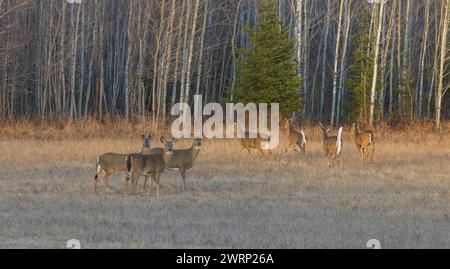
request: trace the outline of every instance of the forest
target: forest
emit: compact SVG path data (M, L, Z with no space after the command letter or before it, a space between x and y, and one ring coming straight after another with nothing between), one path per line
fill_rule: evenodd
M233 102L233 92L241 74L238 67L244 56L243 51L254 46L247 30L259 28L259 11L258 0L94 0L68 1L0 0L0 118L4 120L25 119L46 122L77 121L89 118L104 121L115 116L131 121L157 119L164 120L176 102L192 103L193 95L202 95L205 102ZM396 124L430 120L439 128L441 121L450 119L449 74L448 49L449 0L270 0L275 3L281 28L296 45L291 61L296 64L296 75L301 80L297 88L301 101L293 112L304 121L319 121L335 126L357 120L373 125L382 122Z

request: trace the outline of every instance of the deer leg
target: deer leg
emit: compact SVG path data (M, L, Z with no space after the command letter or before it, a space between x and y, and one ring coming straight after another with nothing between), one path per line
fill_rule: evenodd
M97 194L97 189L98 179L98 175L95 175L94 180L94 194Z
M336 153L334 154L333 155L333 168L337 166L338 164L338 154Z
M134 172L131 176L132 190L132 194L136 194L137 192L137 185L139 178L139 174L135 173Z
M260 153L261 154L260 159L263 159L265 156L265 154L263 150L259 147L258 146L258 150Z
M328 151L324 151L324 157L327 161L328 167L332 168L331 167L331 164L329 155L330 155Z
M125 181L125 196L128 195L128 185L130 180L130 176L128 174L125 179L126 183Z
M153 181L150 180L150 186L148 186L150 190L152 189L153 185Z
M183 185L183 192L185 192L186 186L186 169L182 168L181 170L180 168L181 177L182 175Z
M365 159L364 154L365 156L364 151L364 149L361 147L359 151L360 151L360 155L363 165L365 163Z
M160 194L160 174L155 174L153 177L154 181L156 185L157 191L157 197L161 196L160 195L159 192Z
M371 156L370 157L372 163L374 159L375 150L375 146L373 143L371 146Z
M150 188L148 188L146 192L147 197L149 197L150 193ZM155 176L151 176L150 181L151 179L151 182L155 181ZM148 176L145 178L148 179Z
M296 151L301 151L302 149L302 147L298 144L301 142L297 142L296 144L295 142L296 147Z
M111 192L110 191L109 186L109 178L110 174L108 173L106 173L104 177L105 191L107 193Z
M148 176L145 176L144 187L143 188L145 192L147 190Z

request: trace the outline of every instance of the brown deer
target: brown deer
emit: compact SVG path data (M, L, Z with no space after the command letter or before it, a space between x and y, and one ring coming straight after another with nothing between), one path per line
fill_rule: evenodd
M96 173L94 177L94 193L97 193L97 187L100 176L102 176L104 181L105 187L105 192L109 194L109 177L112 175L117 173L125 175L125 193L128 193L128 183L130 179L128 173L126 159L130 154L107 153L97 157L96 169ZM150 149L152 135L142 135L143 146L142 147L141 153L145 154L149 154L151 150Z
M366 130L362 132L361 132L359 124L354 123L351 130L351 134L353 137L356 146L360 154L362 162L364 165L366 163L369 156L370 156L372 162L375 150L375 136L373 131L371 130Z
M195 138L192 145L189 149L173 150L173 146L178 140L175 139L169 142L163 137L161 137L161 142L165 145L167 150L170 150L172 147L172 153L170 158L164 158L166 165L167 169L173 171L180 171L181 176L183 181L183 193L186 188L186 171L192 168L200 152L202 144L202 140L198 138Z
M251 155L253 149L257 150L261 155L260 157L263 158L266 156L264 150L269 150L269 155L273 154L272 153L272 152L269 148L269 142L270 142L268 138L263 138L258 134L255 135L251 133L246 131L244 134L245 134L245 138L238 138L239 141L241 145L241 153L245 150ZM236 122L235 124L235 130L237 130L237 128L238 124ZM252 138L250 137L255 137L256 135L256 138Z
M324 157L328 159L331 157L333 161L332 166L330 162L328 162L328 166L331 167L335 167L337 163L339 166L340 164L340 157L342 152L343 144L343 137L342 139L343 131L343 127L340 127L338 131L338 135L336 136L329 136L329 129L324 127L320 122L319 124L321 129L323 133L323 143Z
M167 150L162 156L157 154L150 155L142 154L133 154L129 155L126 159L127 167L131 180L133 187L133 193L137 193L136 192L138 181L140 176L151 177L152 181L156 184L157 188L157 196L159 196L160 190L160 176L165 170L166 165L166 161L172 154L172 150ZM147 191L147 196L149 195L150 189L149 187Z
M300 150L303 154L304 155L306 154L306 150L307 138L304 131L303 130L299 132L294 127L294 122L292 119L286 121L285 130L287 131L288 135L288 145L286 150L286 154L288 152L290 148L294 145L296 145L296 150Z
M148 155L158 155L162 156L164 153L164 148L161 148L159 147L151 149L150 147L152 139L152 135L149 135L147 138L148 143L145 152L143 149L142 153ZM148 180L148 176L145 176L144 186L143 188L145 192L147 189ZM150 181L150 185L149 187L151 188L154 181Z

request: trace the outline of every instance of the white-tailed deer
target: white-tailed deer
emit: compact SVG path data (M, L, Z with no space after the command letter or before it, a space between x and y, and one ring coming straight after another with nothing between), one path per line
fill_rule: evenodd
M163 154L154 154L150 155L144 154L131 154L126 158L127 170L131 179L133 187L133 193L136 193L137 186L140 176L151 177L152 181L156 184L157 188L157 196L159 196L160 186L160 178L161 174L165 171L166 165L172 157L173 153L173 147L171 141L167 143L163 143L166 145L166 150L164 150ZM149 195L150 189L149 187L147 191L147 196Z
M146 139L147 143L146 145L145 143L143 144L147 146L143 148L143 149L141 153L148 155L158 155L162 156L164 153L164 148L159 148L159 147L151 149L150 144L151 146L152 139L152 135L150 135L146 137L143 134L143 139ZM145 192L147 189L148 180L148 176L145 176L144 187L143 187ZM150 182L150 183L150 189L152 186L153 181Z
M97 193L97 187L100 176L102 176L104 181L105 187L105 192L108 193L109 191L109 177L114 174L119 173L125 175L125 193L128 193L128 183L130 179L128 173L126 159L130 154L107 153L97 157L96 169L96 173L94 177L94 192ZM142 148L141 153L146 154L150 153L151 136L142 135L142 140L143 144Z
M296 145L296 149L301 151L305 155L306 151L307 138L304 131L300 131L300 132L296 130L294 125L294 121L291 119L292 120L287 120L285 126L285 130L287 131L288 137L288 145L286 150L286 154L290 148L294 145Z
M353 137L356 146L360 154L361 158L363 164L365 164L370 154L371 161L373 161L373 158L375 150L375 136L373 131L371 130L366 130L362 132L361 131L359 127L359 124L354 123L351 130L351 133Z
M339 166L340 164L340 157L342 152L343 144L343 127L340 127L338 131L338 135L336 136L329 136L329 129L325 128L321 123L319 123L321 130L322 128L323 136L323 143L324 157L328 159L328 158L332 157L333 162L332 166L330 162L328 164L329 167L335 167L337 163Z
M169 158L165 158L166 166L168 170L175 171L180 171L181 176L183 181L183 193L186 188L186 171L192 168L200 152L202 144L202 140L198 138L195 138L192 145L190 149L176 150L172 150L172 154ZM161 142L166 146L166 150L173 148L173 144L176 143L176 138L172 141L168 142L164 137L161 137Z
M268 138L262 138L259 134L255 135L251 133L246 131L245 134L245 138L238 138L241 145L241 153L245 150L250 154L251 154L253 149L257 150L261 155L261 159L265 157L265 153L264 150L269 150L269 155L273 154L272 153L272 152L269 148L269 142L270 142ZM237 130L237 128L238 124L236 122L235 124L235 130ZM256 138L252 138L250 137L255 137L256 135Z

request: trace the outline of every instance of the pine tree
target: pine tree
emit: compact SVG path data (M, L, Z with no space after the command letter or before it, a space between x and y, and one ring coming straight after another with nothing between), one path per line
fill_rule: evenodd
M371 86L373 78L373 71L374 53L368 31L367 30L370 24L370 15L366 10L355 23L355 33L352 39L355 46L351 55L348 78L346 84L349 90L348 102L346 106L346 110L349 121L359 121L367 123L369 122L370 114L371 90ZM375 118L379 116L379 111L375 108ZM377 83L377 91L380 90L381 81ZM378 80L380 80L380 76L378 76Z
M297 73L298 67L298 63L294 62L296 50L295 41L289 38L288 29L283 27L277 13L277 1L273 0L262 1L257 5L260 13L259 24L254 30L246 26L244 30L249 37L253 46L250 48L240 50L241 58L237 64L237 77L236 86L233 90L234 101L246 104L251 103L279 103L281 115L287 117L291 114L301 110L301 99L299 90L302 80Z

